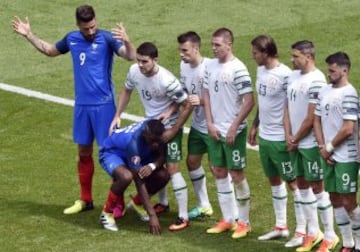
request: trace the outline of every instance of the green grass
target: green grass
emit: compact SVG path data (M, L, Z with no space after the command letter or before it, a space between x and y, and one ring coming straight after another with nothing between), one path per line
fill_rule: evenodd
M76 148L71 139L72 108L6 92L0 90L0 214L1 218L0 233L1 251L142 251L146 250L167 251L286 251L282 241L258 242L256 237L272 227L274 220L269 187L260 166L257 152L249 151L247 174L251 189L251 219L253 231L248 238L240 241L233 241L228 234L210 236L205 234L205 229L210 226L220 217L213 177L208 173L208 189L215 212L214 217L191 223L191 227L184 232L174 233L167 231L167 226L176 218L176 206L169 186L172 211L160 217L164 235L160 237L149 236L147 225L138 221L134 213L130 212L119 222L120 232L112 233L104 231L97 221L111 181L97 164L94 182L94 192L96 210L73 216L64 216L61 211L78 197L78 185L76 173ZM160 53L160 63L177 75L179 71L179 58L177 50L176 35L189 29L197 31L203 38L202 50L204 55L212 57L209 40L214 29L225 26L233 30L235 37L234 53L247 64L254 80L256 67L250 55L250 40L260 33L268 33L277 40L282 62L290 64L289 50L291 44L298 40L306 39L313 40L317 49L317 59L319 68L326 71L324 60L327 55L339 50L349 52L353 65L350 78L357 88L360 82L360 42L360 32L358 26L360 2L353 0L341 1L337 0L303 1L276 0L272 1L250 0L233 0L217 1L213 0L153 1L128 0L124 1L89 1L95 8L100 28L110 29L116 22L123 21L136 47L144 41L153 41L158 45ZM70 57L66 56L50 59L40 54L22 38L11 31L11 20L14 15L29 16L34 33L51 42L59 41L66 32L75 29L74 10L83 1L56 0L16 1L2 0L0 8L0 44L0 82L28 88L67 98L73 98L72 69ZM127 70L131 63L117 59L114 66L114 79L118 92L125 79ZM144 114L135 94L126 112L140 115ZM291 197L289 207L289 226L293 229L294 222ZM193 206L195 202L192 186L188 183L190 201L189 206ZM189 183L188 174L182 161L182 172ZM133 192L135 187L131 186L128 191Z

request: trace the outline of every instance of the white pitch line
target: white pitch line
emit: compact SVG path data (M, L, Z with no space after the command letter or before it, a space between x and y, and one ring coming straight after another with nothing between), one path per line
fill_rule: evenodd
M60 97L51 95L37 91L35 91L28 89L3 83L0 83L0 89L6 91L23 95L40 99L64 105L73 107L74 105L74 100ZM146 119L143 117L134 115L126 113L122 113L121 118L137 122ZM258 151L258 146L252 146L247 143L247 148L253 150ZM184 133L188 134L189 133L189 129L188 127L184 127Z

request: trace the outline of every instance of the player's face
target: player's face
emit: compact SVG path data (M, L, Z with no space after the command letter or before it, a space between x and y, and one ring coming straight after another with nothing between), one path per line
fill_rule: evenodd
M291 61L293 65L293 68L296 69L302 70L306 67L308 60L309 55L304 54L300 51L296 49L292 49L291 52Z
M220 63L221 62L225 61L227 57L231 51L231 42L226 41L223 37L219 36L221 37L212 37L212 41L211 41L213 53L214 53L214 57L219 59Z
M256 47L252 46L252 57L259 66L265 65L266 61L266 53L260 52Z
M86 40L93 41L95 37L97 29L97 25L95 17L94 19L88 22L78 22L77 25L78 26L80 31L85 38Z
M335 63L333 64L329 64L328 67L328 71L327 75L330 82L331 83L335 84L339 84L341 82L342 78L346 76L347 71L346 68L339 66Z
M199 52L199 47L193 43L189 41L186 42L181 44L179 44L179 52L181 60L182 60L186 63L193 63L196 59L197 56Z
M137 63L142 74L143 74L146 76L151 76L155 73L156 69L157 62L156 58L154 59L153 60L150 56L146 56L138 54L137 53L136 60L137 58Z

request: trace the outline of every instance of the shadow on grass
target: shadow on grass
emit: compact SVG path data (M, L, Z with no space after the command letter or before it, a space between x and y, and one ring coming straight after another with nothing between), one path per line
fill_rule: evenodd
M42 203L30 201L5 199L0 199L2 203L0 207L0 212L5 213L8 209L12 209L12 215L17 216L23 219L27 219L35 217L44 218L45 223L47 221L56 226L56 223L66 232L78 229L85 230L94 234L100 237L119 237L118 234L125 239L121 239L121 243L126 246L132 246L135 242L139 247L144 247L150 241L153 250L160 251L171 251L172 244L176 243L177 249L172 251L180 251L184 250L191 251L233 251L237 250L246 251L291 251L283 248L284 240L261 242L257 241L258 232L252 232L244 239L235 240L231 238L231 232L226 232L221 234L213 235L206 234L206 229L216 223L215 218L208 218L192 221L189 228L185 230L177 232L172 232L168 231L168 227L176 218L176 213L173 211L160 215L159 219L162 226L162 233L161 237L154 237L149 234L149 230L148 223L140 221L134 211L129 210L124 217L116 221L121 231L117 233L104 230L97 220L101 211L101 206L95 206L94 210L88 211L73 215L65 215L61 212L68 206L63 205ZM51 219L56 221L50 221L45 219ZM74 236L78 232L83 231L75 231Z

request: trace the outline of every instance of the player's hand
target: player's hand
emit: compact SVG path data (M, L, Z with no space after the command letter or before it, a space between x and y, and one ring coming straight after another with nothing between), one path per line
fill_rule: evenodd
M333 156L329 156L326 160L326 162L327 164L333 166L331 165L335 165L336 161L331 157Z
M140 179L146 178L146 177L150 176L153 170L152 170L150 166L146 165L144 166L139 170L138 175Z
M192 106L196 106L200 105L200 97L197 95L189 95L189 98L188 99Z
M221 134L219 130L212 124L209 124L208 127L208 134L213 138L218 141L219 139L220 141Z
M226 141L230 146L234 145L237 133L237 129L235 128L236 127L230 126L226 135Z
M294 137L293 136L289 136L289 138L288 136L286 140L287 144L287 150L290 151L294 151L296 150L298 145L295 141Z
M161 228L158 218L156 214L152 214L154 215L150 215L149 225L150 231L151 234L156 235L161 235Z
M256 141L257 132L257 128L255 127L251 127L251 128L248 135L248 143L252 146L258 145L257 144L257 139Z
M109 135L113 135L111 134L115 131L114 130L121 127L121 121L120 117L116 116L111 123L109 129Z
M166 123L168 119L172 114L172 112L168 110L168 111L162 113L155 119L162 120L160 121L164 124L166 124Z
M25 37L27 37L31 32L30 23L28 18L27 16L23 22L19 17L15 16L13 20L12 21L12 26L14 31Z
M126 42L130 41L128 34L127 35L126 31L125 27L124 27L122 22L118 23L117 23L115 28L111 29L113 36L115 39L120 40L124 42Z

